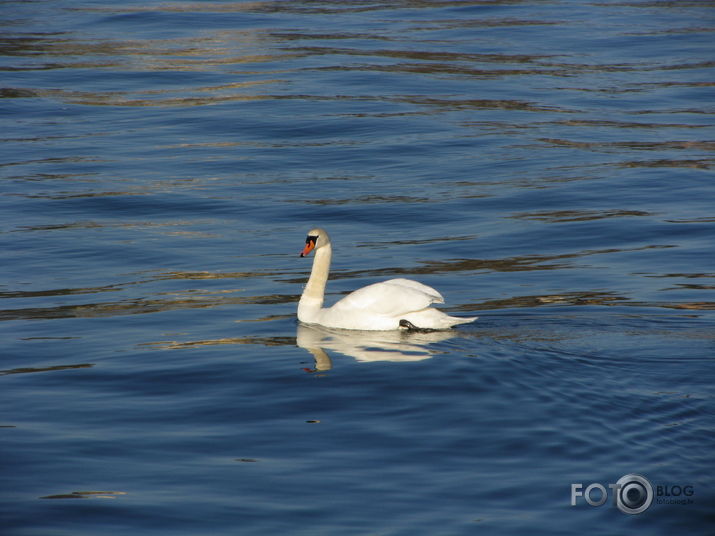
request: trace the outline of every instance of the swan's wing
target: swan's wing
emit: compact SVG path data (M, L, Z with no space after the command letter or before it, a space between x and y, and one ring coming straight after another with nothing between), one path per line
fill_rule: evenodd
M433 303L445 303L440 293L431 287L412 280L399 278L369 285L353 292L336 303L330 308L337 312L362 311L377 315L396 316L425 309Z
M406 287L425 294L431 298L431 303L444 303L444 298L437 290L429 286L413 280L401 278L396 278L383 282L383 284L387 284L405 288Z

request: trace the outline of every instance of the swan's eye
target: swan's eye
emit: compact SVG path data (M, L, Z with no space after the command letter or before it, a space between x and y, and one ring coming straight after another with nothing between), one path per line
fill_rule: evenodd
M306 239L306 244L307 244L312 242L313 244L317 243L318 236L308 236Z

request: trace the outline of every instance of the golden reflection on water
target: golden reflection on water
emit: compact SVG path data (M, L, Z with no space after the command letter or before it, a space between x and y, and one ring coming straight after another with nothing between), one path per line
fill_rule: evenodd
M72 491L74 492L51 495L40 497L42 499L114 499L120 496L127 495L127 492L121 491Z
M330 56L317 70L337 70L406 73L477 78L502 78L512 76L544 76L568 77L586 71L644 69L639 65L591 65L549 61L552 55L527 54L467 53L428 49L334 47L322 44L338 40L363 39L391 41L378 31L364 34L313 32L266 28L246 30L216 30L179 38L93 39L87 36L68 33L9 37L2 47L16 55L46 62L28 64L25 69L101 69L121 71L223 72L228 82L218 85L153 89L149 88L101 91L86 91L58 89L8 88L3 90L5 96L35 96L57 98L70 103L97 106L162 106L179 107L200 106L225 102L294 98L315 100L335 97L319 95L300 95L268 94L269 88L283 87L290 82L286 75L308 68L295 65L297 59ZM351 96L351 98L369 98L442 110L519 110L537 112L574 112L566 108L515 99L466 99L403 95L397 96ZM198 13L299 11L320 13L348 11L352 9L374 11L382 8L375 5L333 7L286 2L213 3L171 2L161 5L160 12ZM553 24L557 22L479 18L468 24L495 27ZM156 11L156 7L111 7L81 8L84 12L105 12L117 15ZM449 27L466 21L431 21L430 25ZM346 57L358 58L359 63L345 61Z
M663 307L668 307L676 309L697 310L715 310L715 302L694 302L690 303L667 304Z
M128 315L159 313L187 309L203 309L230 306L296 304L299 294L280 294L256 296L230 296L240 290L207 291L203 288L178 292L156 292L149 298L135 298L111 302L103 302L47 307L34 307L0 310L0 321L27 319L98 318ZM489 299L478 302L467 302L444 309L453 312L462 311L472 313L479 310L536 307L547 305L596 305L607 306L616 305L708 310L713 308L713 302L643 302L609 291L582 290L553 295L515 295L500 299ZM433 263L437 266L426 268L371 270L369 275L413 275L435 272L435 267L440 271L488 271L490 266L503 261L491 261L468 260L455 263ZM184 342L163 342L155 344L168 348L184 348L204 345L227 344L254 344L254 338L227 338L215 340ZM293 318L292 308L291 313L270 315L259 318L237 319L236 322L262 322L285 318ZM560 269L567 266L553 264L536 268L526 266L519 268L510 265L508 271L543 269ZM678 288L696 290L710 290L713 286L691 285L682 285ZM82 289L77 289L63 294L82 294ZM333 279L347 278L348 274L337 274ZM52 296L54 291L46 291L39 294L45 296Z
M672 129L676 128L681 129L694 129L709 128L709 125L704 125L681 123L660 123L634 122L607 120L583 119L569 119L550 122L536 123L532 126L537 126L540 124L549 124L580 127L608 127L626 129L654 129L663 128Z
M505 136L557 126L575 127L578 135L539 135L529 142L544 150L576 149L594 153L629 154L605 165L627 168L678 168L711 169L715 163L712 156L633 158L635 150L646 154L690 151L715 152L713 140L682 140L670 133L658 141L639 140L632 130L701 129L710 125L684 123L675 113L707 115L710 109L680 105L680 109L635 110L630 115L670 114L666 122L614 120L608 117L573 117L580 109L558 102L512 98L484 98L466 93L385 94L384 90L363 89L356 94L316 94L286 91L297 74L339 71L411 74L458 80L499 77L532 76L572 79L586 73L644 72L712 68L714 61L594 63L564 54L456 52L426 41L415 47L406 46L386 28L342 32L338 29L298 29L279 26L230 30L186 30L186 37L142 38L140 32L114 40L86 32L10 34L0 42L0 52L18 59L13 71L92 69L115 73L136 72L205 72L221 76L219 82L83 90L84 86L0 89L0 98L44 97L86 106L173 107L205 106L222 102L295 99L316 103L340 100L394 104L397 111L360 111L353 114L360 117L484 111L538 112L536 122L456 119L461 127L473 127L480 137L486 132ZM248 304L285 304L297 301L294 293L246 296L238 289L208 290L197 288L114 301L0 310L0 319L87 318ZM653 244L637 248L583 250L557 255L529 255L499 259L465 258L423 262L416 266L334 272L333 279L402 275L533 271L572 268L575 260L596 255L675 247L671 244ZM395 3L358 2L341 5L316 2L186 2L166 2L158 6L84 6L76 10L118 16L144 12L189 13L293 12L318 13L395 10ZM164 280L274 279L284 283L302 283L305 277L294 272L186 272L168 270L137 280L98 287L49 289L38 291L4 290L0 298L24 298L94 294L120 291L129 286ZM509 219L550 223L582 222L616 218L653 217L656 212L616 206L606 209L525 210L505 215ZM538 306L548 304L615 304L629 301L614 293L585 290L557 296L516 296L469 305L478 308ZM117 227L158 228L163 235L211 239L211 233L172 228L185 222L138 222L102 223L88 220L44 225L19 225L10 232L36 232ZM408 20L410 32L447 30L452 28L560 25L558 20L490 18L486 13L468 19ZM426 204L435 201L434 197L388 193L333 198L316 193L313 198L286 202L325 206ZM712 81L654 80L620 85L552 87L553 91L617 94L638 93L669 86L713 87ZM188 141L157 146L162 149L255 147L264 148L336 146L338 140L280 141ZM100 197L141 195L155 191L157 183L122 190L7 193L17 197L63 201ZM474 186L503 186L504 179L478 178L456 182L444 197L470 199L490 196ZM85 156L67 156L10 162L3 165L23 167L28 164L102 164L102 160ZM596 141L587 136L591 128L629 130L629 138L613 141ZM630 35L712 33L713 29L700 25L636 33ZM15 179L25 181L83 180L80 175L27 174ZM474 239L474 235L385 242L384 246ZM652 303L665 308L710 309L710 301L689 301L681 303ZM664 220L668 223L713 223L711 216ZM428 2L403 2L399 5L415 9L433 6ZM438 2L439 6L485 5L481 2ZM532 179L509 179L511 185L533 187ZM367 141L349 138L338 143L357 146ZM539 182L580 180L562 175ZM355 40L369 40L374 46L362 47ZM358 247L382 247L372 242ZM495 0L491 5L514 3ZM52 140L51 136L26 141ZM340 180L361 180L350 175Z
M192 288L154 292L146 296L124 298L113 301L100 301L50 306L0 309L0 320L78 318L94 318L155 313L185 309L198 309L231 306L296 304L298 300L299 285L304 284L307 275L293 271L260 271L230 272L195 271L152 271L144 273L145 277L97 287L58 288L33 291L7 290L0 293L0 298L15 299L85 295L123 292L127 287L147 285L160 281L180 281L269 279L292 286L291 293L260 295L245 295L242 288L222 288L218 289ZM413 266L398 266L357 270L336 270L331 273L331 280L383 278L429 274L510 272L556 270L574 267L573 261L592 256L670 248L675 246L664 244L629 248L613 248L598 250L587 250L556 255L531 255L500 259L464 258L439 261L425 261ZM537 306L549 304L590 305L645 305L609 291L580 290L558 296L514 296L448 308L452 311ZM550 222L577 222L585 220L625 216L621 213L601 212L558 211L517 214L513 218L544 220ZM236 319L241 322L264 321L293 315L292 307L288 315L279 313L259 318ZM678 303L653 302L651 306L671 308L680 307ZM688 304L681 306L706 309L708 304ZM235 339L227 339L220 342L208 341L212 344L242 342ZM206 342L176 343L182 346L195 346ZM646 214L633 213L626 215L641 216ZM465 240L469 237L455 237Z
M236 101L249 101L266 99L268 96L253 94L237 94L223 95L211 94L204 96L167 96L173 93L187 91L183 89L170 90L141 91L141 94L149 96L144 98L136 95L132 98L128 97L126 92L110 92L106 93L53 90L37 90L37 96L58 98L67 102L76 104L100 106L126 106L130 107L149 106L199 106ZM231 85L234 89L238 88L245 89L279 82L277 80L263 80ZM192 88L192 91L209 93L217 91L211 88Z
M331 280L373 276L387 277L397 275L444 274L455 272L511 272L526 271L555 270L572 267L571 260L600 255L663 249L675 247L667 244L656 244L629 248L614 248L589 250L553 255L542 255L538 254L499 259L467 258L454 259L442 261L422 261L421 265L405 267L392 267L377 269L346 271L333 271L330 276Z
M715 163L715 159L684 159L680 160L672 159L656 159L652 160L627 161L616 164L620 167L633 168L643 167L650 168L658 168L662 167L669 168L683 168L706 169L710 169Z
M27 64L12 67L16 70L86 69L142 72L222 72L227 81L217 85L80 91L76 89L48 88L2 88L3 97L47 97L89 106L156 107L187 107L270 99L299 99L315 101L346 97L314 94L289 95L282 92L297 72L304 70L328 71L333 70L383 72L482 79L534 76L569 78L588 73L710 68L715 62L686 63L662 65L656 62L641 63L595 64L564 61L564 55L530 53L474 53L435 49L427 42L420 48L394 46L370 47L333 46L335 41L362 40L389 44L396 39L387 31L378 28L368 32L314 31L276 27L250 29L194 31L190 36L161 39L136 36L121 39L97 38L90 34L67 33L8 36L0 46L0 52L28 58ZM350 12L395 10L394 3L359 2L342 5L309 2L259 1L255 2L167 2L157 6L83 6L76 11L122 16L150 12L196 14L237 13L263 13L342 14ZM396 115L468 110L508 110L573 113L581 110L526 100L372 94L348 96L353 99L368 99L399 104L411 104L423 109L396 113ZM492 18L484 13L465 19L409 20L411 33L445 31L456 28L499 28L562 24L557 20ZM651 162L628 162L627 167L710 167L712 160L695 161L662 159ZM593 149L602 145L588 142L544 139L548 143ZM711 28L694 27L667 30L675 33L712 32ZM485 2L438 2L439 7L481 5ZM403 2L404 8L421 9L435 7L430 3ZM562 90L613 92L614 88L585 87ZM319 66L301 63L295 60L324 57ZM618 91L637 92L643 88L629 86ZM492 5L513 4L507 0L495 0ZM703 85L709 82L683 82Z
M94 366L94 364L76 364L72 365L60 365L48 367L39 367L35 368L31 367L15 368L17 369L0 370L0 376L6 375L30 373L45 372L60 371L78 369L90 368Z
M511 217L515 219L521 219L542 221L552 223L590 221L611 218L618 218L630 216L649 216L653 214L644 211L626 210L607 210L603 211L587 210L559 210L557 211L542 211L513 214Z
M644 305L631 303L630 299L624 296L620 296L613 292L605 291L576 291L552 295L538 295L512 296L501 299L494 299L472 304L465 303L459 306L451 307L450 310L455 312L464 311L509 309L516 308L532 308L550 305L575 306L594 305L603 306L626 305Z
M225 338L189 341L160 341L143 343L141 346L159 350L181 350L224 345L251 345L274 346L293 346L295 343L295 338L291 337L268 337L249 336L245 337Z
M651 150L674 149L695 149L712 151L715 150L715 142L707 141L660 141L656 142L634 141L604 142L589 142L560 139L542 138L539 141L556 145L590 149L595 148L621 148Z
M203 289L197 289L179 292L163 292L155 293L149 298L133 298L112 302L87 303L74 305L62 305L50 307L36 307L0 310L0 321L24 319L94 318L101 318L122 315L146 314L185 309L197 309L231 305L264 304L273 304L297 301L297 295L272 295L245 297L234 296L226 297L222 295L235 293L241 290L207 291Z
M2 97L38 97L53 98L76 104L96 106L182 106L199 106L224 102L247 101L266 98L261 88L283 82L275 74L285 70L288 61L298 54L270 48L265 33L252 31L221 31L183 38L114 40L110 39L90 39L85 36L71 34L41 35L30 38L23 36L8 36L0 47L0 52L11 51L14 56L32 58L32 62L13 70L88 69L114 71L184 72L209 71L230 68L235 70L226 73L226 82L218 85L179 87L117 89L101 91L54 88L4 88ZM116 14L117 8L112 5L111 12ZM274 69L266 69L265 65L273 65Z

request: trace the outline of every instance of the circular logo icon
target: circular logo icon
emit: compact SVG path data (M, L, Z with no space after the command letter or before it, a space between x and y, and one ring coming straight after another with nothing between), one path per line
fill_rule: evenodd
M649 481L643 476L636 474L629 474L620 478L616 484L616 503L618 508L623 512L627 514L638 514L643 512L651 505L653 498L653 489Z

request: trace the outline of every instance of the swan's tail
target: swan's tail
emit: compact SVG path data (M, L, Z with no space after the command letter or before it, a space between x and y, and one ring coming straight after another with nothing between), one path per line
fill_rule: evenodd
M470 323L478 319L478 317L458 317L448 316L449 321L451 322L450 327L456 325L468 323Z
M454 326L459 324L470 323L479 317L452 317L443 312L433 308L428 308L423 310L407 314L402 317L400 324L401 327L411 329L417 329L440 330L449 329Z

